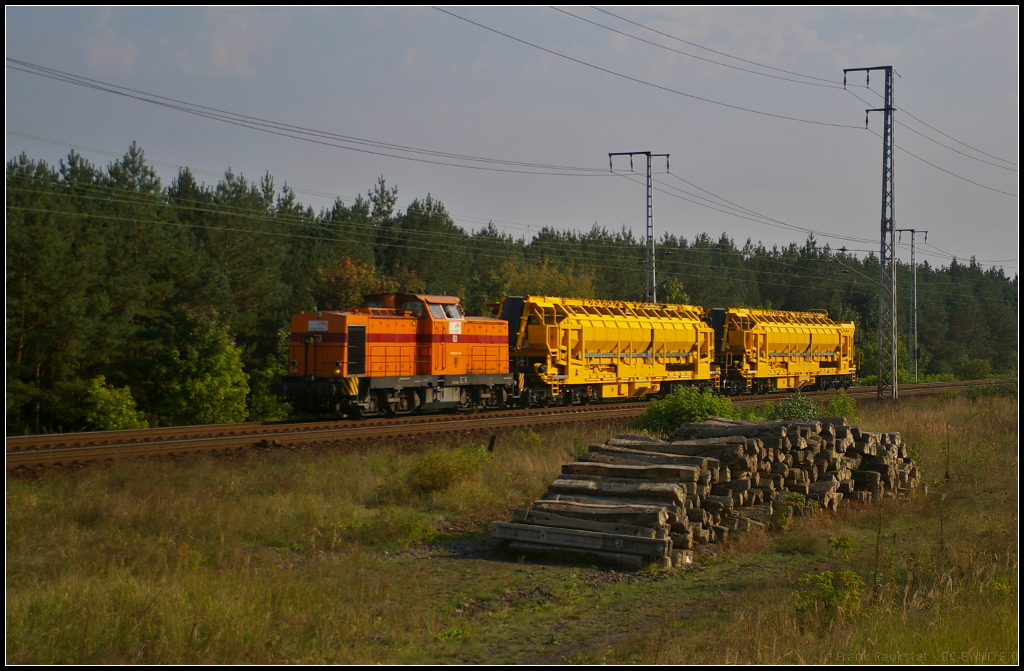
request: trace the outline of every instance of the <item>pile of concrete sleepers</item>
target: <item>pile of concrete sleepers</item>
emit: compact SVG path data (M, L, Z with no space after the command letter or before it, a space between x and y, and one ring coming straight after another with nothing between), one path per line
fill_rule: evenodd
M681 425L669 440L633 435L617 435L603 444L591 445L578 461L562 465L562 474L529 510L517 510L511 523L493 522L491 537L509 542L510 552L556 552L591 557L626 568L638 568L653 562L665 567L690 564L695 547L715 543L753 529L763 529L789 515L803 515L905 494L918 485L920 475L898 433L868 432L847 424L843 417L831 417L798 422L751 422L712 417L708 421Z

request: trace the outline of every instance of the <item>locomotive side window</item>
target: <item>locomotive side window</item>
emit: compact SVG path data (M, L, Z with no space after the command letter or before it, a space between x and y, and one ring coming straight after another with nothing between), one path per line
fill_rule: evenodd
M419 300L411 300L409 301L403 301L400 308L401 310L411 312L414 317L421 318L426 315L426 311L423 302Z
M464 315L458 305L454 304L443 304L444 311L449 318L456 319L462 319Z

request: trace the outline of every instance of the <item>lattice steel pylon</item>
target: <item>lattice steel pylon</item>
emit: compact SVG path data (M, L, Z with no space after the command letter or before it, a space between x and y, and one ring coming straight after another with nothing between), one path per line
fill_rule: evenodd
M648 152L629 152L609 153L609 166L612 171L612 157L626 155L630 156L631 171L633 169L632 156L637 155L646 156L646 222L647 226L646 237L647 258L646 263L646 301L650 303L657 303L656 261L655 254L655 242L653 224L653 202L652 157L666 157L666 170L669 166L669 154L655 154Z
M867 128L868 112L883 112L884 121L883 142L882 191L879 297L878 302L878 373L877 396L879 400L888 399L898 402L898 349L897 345L895 229L894 174L894 142L893 69L891 65L877 67L844 69L844 88L846 83L846 73L856 71L865 71L869 80L871 70L881 70L885 71L885 107L866 110L865 124Z

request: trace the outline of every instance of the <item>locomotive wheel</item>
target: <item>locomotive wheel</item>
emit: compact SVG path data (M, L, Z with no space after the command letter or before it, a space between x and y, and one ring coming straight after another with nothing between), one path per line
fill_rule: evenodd
M472 393L464 389L460 395L460 404L457 411L462 414L473 414L478 410L478 406L473 397Z

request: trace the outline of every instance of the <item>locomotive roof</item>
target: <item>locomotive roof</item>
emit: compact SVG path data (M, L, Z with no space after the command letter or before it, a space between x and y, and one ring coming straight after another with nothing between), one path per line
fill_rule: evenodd
M436 304L461 304L460 300L457 296L425 294L408 293L383 293L379 294L366 295L365 299L377 299L389 296L400 297L404 299L408 299L413 298L422 300L427 303Z

